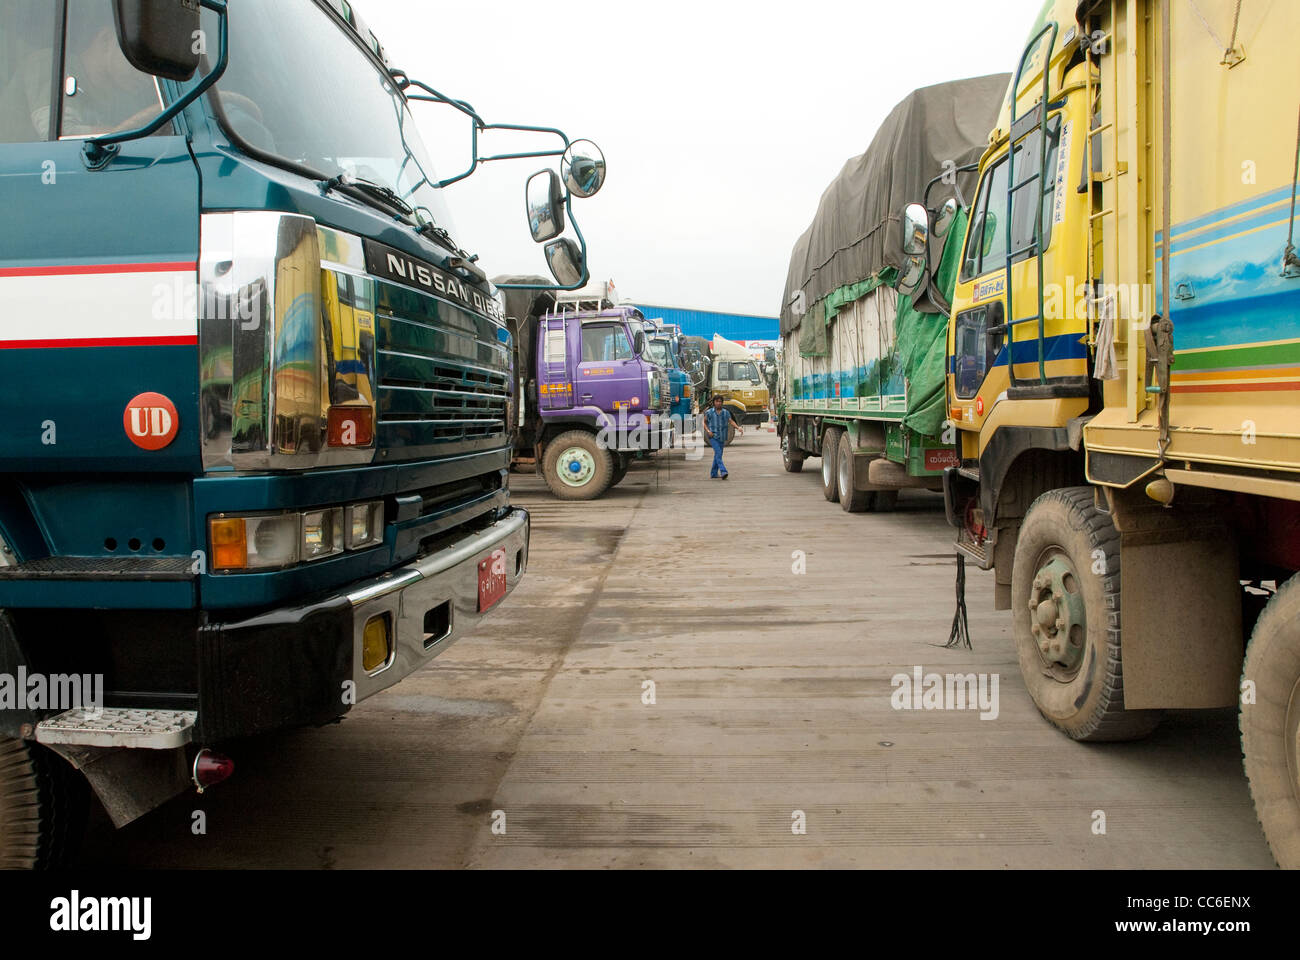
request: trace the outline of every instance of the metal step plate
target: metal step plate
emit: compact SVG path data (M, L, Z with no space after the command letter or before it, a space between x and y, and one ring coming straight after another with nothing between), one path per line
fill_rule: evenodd
M95 712L83 708L69 711L42 722L36 727L36 738L39 743L113 748L118 747L140 749L163 750L182 747L191 742L193 729L197 719L197 711L156 710L124 708L110 708Z
M955 546L958 552L963 555L981 570L990 570L993 566L992 544L977 541L966 528L960 528Z

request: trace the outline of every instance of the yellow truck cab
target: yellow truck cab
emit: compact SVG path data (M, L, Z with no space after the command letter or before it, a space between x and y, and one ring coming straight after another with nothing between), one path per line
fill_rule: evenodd
M736 422L746 425L767 423L770 417L768 388L760 364L745 347L715 334L711 347L711 368L709 376L709 397L702 403L702 408L712 403L712 396L722 396L726 408L730 410Z
M1300 87L1293 42L1300 30L1300 3L1048 0L1034 24L979 169L948 329L948 404L961 462L945 475L945 496L960 555L995 576L995 605L1009 611L1025 686L1044 717L1076 741L1125 740L1150 734L1168 709L1239 707L1246 772L1262 826L1280 865L1300 867L1300 266L1295 244ZM956 210L930 211L915 203L903 215L918 258Z

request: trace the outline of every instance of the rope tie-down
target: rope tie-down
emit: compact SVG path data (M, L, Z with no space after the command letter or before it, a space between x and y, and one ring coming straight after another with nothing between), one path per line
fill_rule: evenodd
M956 558L957 564L956 583L955 587L957 606L954 616L949 639L945 647L949 649L957 648L972 649L968 620L968 615L965 595L966 581L965 558L961 553L957 553Z

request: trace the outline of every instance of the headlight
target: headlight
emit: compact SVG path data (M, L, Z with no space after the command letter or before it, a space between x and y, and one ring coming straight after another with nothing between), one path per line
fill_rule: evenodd
M383 539L384 505L382 501L373 503L355 505L347 508L346 531L346 549L353 550L372 545Z
M304 515L302 526L302 561L312 561L342 553L344 549L344 508L334 508L329 510L310 512Z
M342 507L332 507L297 513L240 516L220 515L209 519L209 542L212 571L216 573L280 570L300 564L341 555L345 552L370 548L382 542L384 533L384 505L381 501Z
M283 569L299 562L302 517L299 513L269 516L243 517L221 517L210 520L210 543L213 569L222 571Z

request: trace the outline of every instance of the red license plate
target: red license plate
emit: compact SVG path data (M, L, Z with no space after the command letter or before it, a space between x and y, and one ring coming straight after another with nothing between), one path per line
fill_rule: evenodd
M497 604L506 594L507 585L506 564L506 554L504 550L499 550L478 564L478 613L484 613Z
M924 461L925 469L929 471L938 471L946 468L959 466L959 461L956 451L949 449L939 449L937 450L926 450Z

